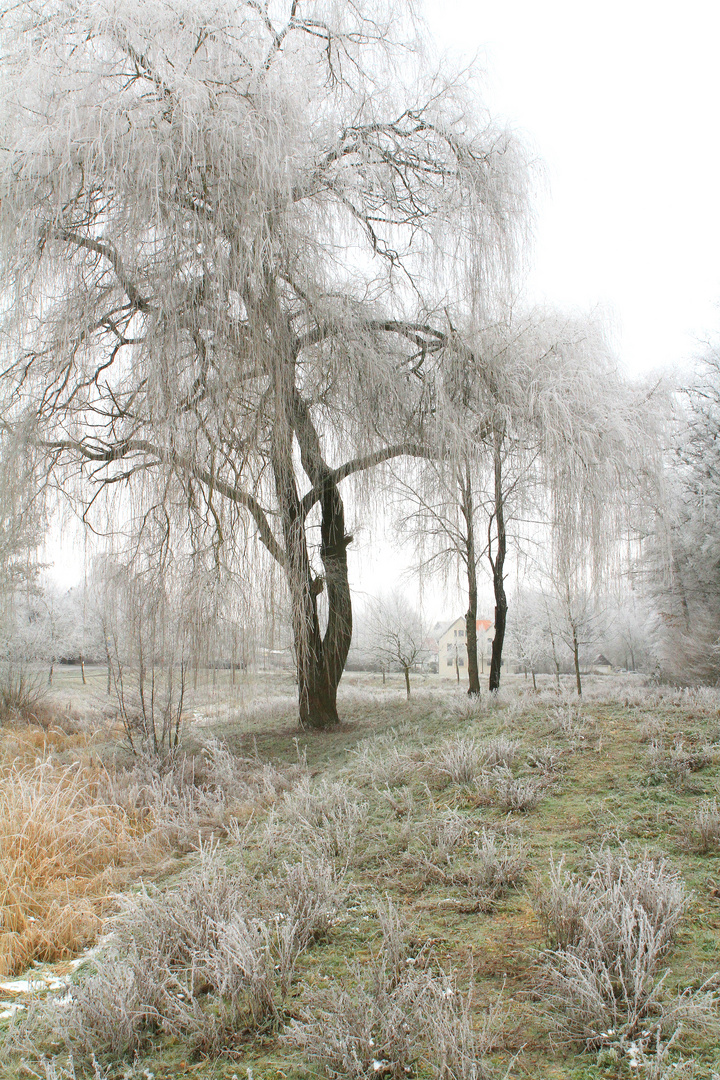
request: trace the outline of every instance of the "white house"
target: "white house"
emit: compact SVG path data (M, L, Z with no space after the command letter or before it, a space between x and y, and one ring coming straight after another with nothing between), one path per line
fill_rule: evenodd
M432 637L437 644L438 674L446 676L456 675L467 668L466 620L462 616L450 621L436 624L432 632ZM478 619L476 623L478 656L478 666L482 674L489 668L494 634L494 625L491 620ZM506 668L505 660L502 660L502 671Z

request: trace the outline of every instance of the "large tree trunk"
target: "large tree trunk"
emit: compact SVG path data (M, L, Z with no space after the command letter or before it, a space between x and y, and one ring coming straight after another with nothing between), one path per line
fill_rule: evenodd
M352 638L352 613L346 550L352 538L346 535L343 503L332 471L323 460L319 440L306 404L294 387L286 399L289 404L286 416L281 416L277 425L273 462L276 489L280 498L287 560L286 571L291 595L293 628L297 665L300 724L305 727L328 728L338 724L337 690L344 668ZM321 513L321 539L320 554L325 574L314 576L309 558L305 520L315 501L319 501ZM299 498L291 453L293 429L297 438L303 467L312 485L313 502ZM317 599L323 588L327 589L328 614L325 634L321 633Z
M494 486L495 518L497 534L497 547L494 560L488 548L493 575L493 584L495 599L495 632L492 647L489 681L489 690L493 692L498 691L500 684L502 655L506 625L507 600L504 588L504 563L507 542L504 515L504 503L502 485L502 460L501 456L502 436L496 433L494 447Z
M469 469L466 465L464 478L460 476L461 508L466 524L466 564L468 584L468 608L465 619L466 623L466 639L468 662L469 696L477 696L480 692L477 646L477 582L474 531L474 510Z

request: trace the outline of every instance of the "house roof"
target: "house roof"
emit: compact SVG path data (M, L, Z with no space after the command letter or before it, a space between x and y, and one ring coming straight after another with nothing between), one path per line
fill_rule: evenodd
M435 624L431 631L431 637L438 641L447 631L451 629L458 623L465 625L465 616L459 616L454 619L442 621ZM478 619L476 622L476 629L481 632L485 632L493 628L494 624L492 620L488 619Z
M444 634L459 622L464 623L464 619L461 615L453 619L436 623L431 632L432 637L439 641Z

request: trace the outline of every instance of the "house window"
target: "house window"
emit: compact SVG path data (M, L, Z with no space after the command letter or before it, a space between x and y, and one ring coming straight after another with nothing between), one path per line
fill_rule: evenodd
M448 667L452 667L453 666L453 662L451 658L450 657L447 661L447 665Z

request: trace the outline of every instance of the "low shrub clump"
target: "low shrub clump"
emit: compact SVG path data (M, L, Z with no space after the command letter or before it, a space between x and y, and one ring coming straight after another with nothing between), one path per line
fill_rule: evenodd
M633 864L624 850L616 853L605 847L592 857L588 873L581 877L566 870L562 862L552 865L549 885L536 889L534 908L553 945L543 954L542 967L549 1004L558 1017L557 1024L569 1040L582 1039L589 1046L602 1046L609 1041L644 1037L673 1028L680 1022L702 1026L708 1024L714 1001L710 993L686 993L668 1001L662 996L666 975L659 971L689 902L682 879L662 860L645 855Z
M283 877L265 892L256 893L251 879L242 871L232 871L218 854L217 844L201 845L196 867L182 882L166 890L144 887L136 894L119 897L120 911L109 923L111 934L96 961L96 970L71 986L64 1004L49 1003L30 1017L27 1024L86 1052L121 1055L144 1046L155 1034L185 1038L203 1053L215 1053L245 1036L277 1027L282 1017L282 1005L293 985L298 958L332 923L343 895L342 885L331 866L321 861L285 865Z
M697 836L699 849L703 853L720 845L720 809L717 797L703 801L693 815L693 833Z
M43 727L49 726L52 716L47 700L46 687L38 676L29 674L24 668L4 665L0 670L0 725L23 723L39 724Z
M222 832L230 823L232 811L239 804L273 800L304 772L299 765L283 771L257 760L233 757L221 743L211 740L199 757L154 758L139 756L110 770L86 758L63 766L56 755L74 740L56 740L50 730L40 751L41 761L0 763L0 974L19 974L33 961L67 960L95 941L109 898L121 879L150 870L172 850L193 851L202 832Z

